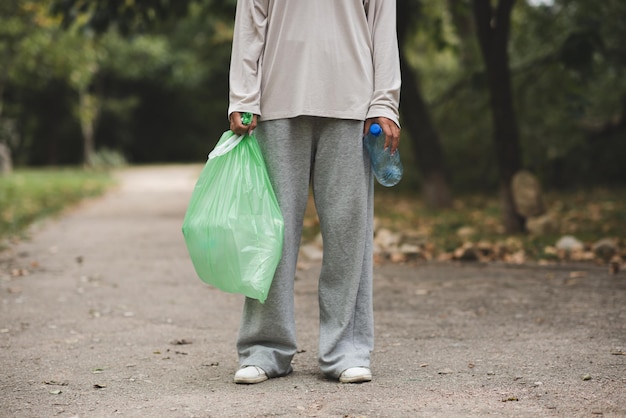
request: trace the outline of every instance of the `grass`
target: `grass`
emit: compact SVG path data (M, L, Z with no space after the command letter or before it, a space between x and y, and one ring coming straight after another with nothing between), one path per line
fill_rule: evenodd
M55 214L85 198L96 196L104 192L114 182L107 173L68 168L66 169L33 169L15 170L12 174L0 176L0 240L4 241L23 237L28 226L41 219Z
M493 247L505 248L509 254L522 250L525 260L549 260L558 258L554 248L558 239L565 235L572 235L589 247L595 242L604 238L615 238L623 250L626 246L626 189L614 189L599 188L592 190L569 192L549 192L544 197L549 213L557 222L557 230L539 237L527 234L507 235L502 226L499 200L497 196L473 194L457 196L451 209L433 211L427 208L419 195L377 188L375 199L376 229L385 228L403 235L405 241L418 245L436 257L441 254L450 253L469 242ZM313 203L309 203L305 221L304 239L310 239L318 233L319 225Z

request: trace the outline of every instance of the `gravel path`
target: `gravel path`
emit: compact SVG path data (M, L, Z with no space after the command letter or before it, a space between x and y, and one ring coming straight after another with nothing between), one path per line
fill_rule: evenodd
M605 269L589 265L546 268L467 264L383 265L375 269L375 309L377 344L373 357L374 382L350 386L322 378L317 367L317 307L316 284L319 262L303 262L296 281L297 322L300 351L294 359L294 374L247 387L231 383L237 363L234 347L242 298L212 289L196 278L179 229L198 171L198 166L137 167L120 172L121 187L36 228L33 239L0 254L0 417L264 417L268 416L353 417L626 417L626 273L609 276Z

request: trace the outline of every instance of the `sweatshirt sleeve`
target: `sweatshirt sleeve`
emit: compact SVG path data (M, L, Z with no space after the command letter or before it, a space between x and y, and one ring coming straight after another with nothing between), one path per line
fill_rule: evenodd
M374 74L374 89L369 108L367 118L384 117L391 119L399 126L399 109L401 78L396 23L396 0L370 0L365 2L368 19L368 23L372 37Z
M264 49L267 25L268 0L238 0L236 10L229 76L229 102L228 115L235 111L242 112L248 112L259 115L261 114L260 104L261 76L262 67L261 62L261 57Z

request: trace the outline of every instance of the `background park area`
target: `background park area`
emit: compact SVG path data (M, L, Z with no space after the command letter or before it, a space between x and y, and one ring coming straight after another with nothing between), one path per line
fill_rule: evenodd
M313 201L307 211L297 284L302 347L292 376L247 389L232 384L234 343L241 300L202 285L195 276L179 232L191 191L209 152L227 127L228 73L235 1L191 0L3 0L0 4L0 343L0 403L11 416L457 416L621 416L625 415L626 278L626 5L623 1L397 0L403 85L401 102L403 181L393 189L377 186L375 204L375 244L377 344L374 383L345 389L316 375L316 317L315 282L323 248Z
M621 267L626 235L626 56L623 40L626 36L626 5L619 1L594 2L585 0L533 1L410 1L398 1L398 29L403 81L401 110L403 129L401 153L406 171L402 183L392 189L379 190L376 205L378 241L385 259L464 260L553 263L565 260L596 262ZM0 7L0 161L4 175L0 179L0 233L5 241L18 238L28 224L88 196L104 192L113 182L107 173L119 167L160 163L202 163L226 127L228 73L235 1L185 0L172 3L160 0L123 1L39 0L6 0ZM306 239L314 239L318 229L312 209L305 230Z

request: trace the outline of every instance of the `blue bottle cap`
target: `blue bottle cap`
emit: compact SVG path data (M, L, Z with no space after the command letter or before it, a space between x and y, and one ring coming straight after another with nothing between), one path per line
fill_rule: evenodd
M382 130L382 129L379 124L375 123L370 126L370 133L375 136L379 136L381 134Z

